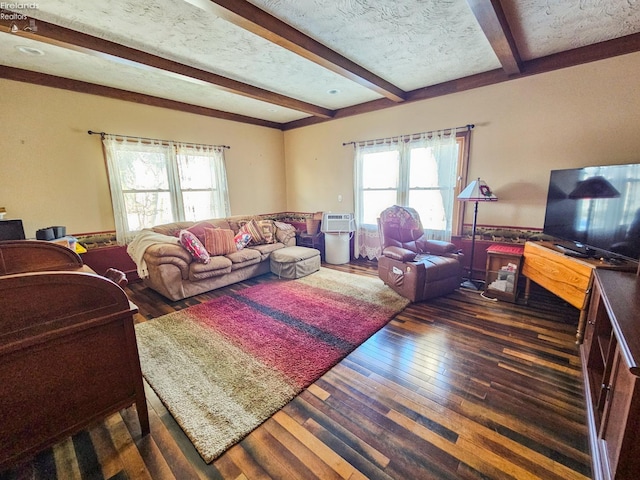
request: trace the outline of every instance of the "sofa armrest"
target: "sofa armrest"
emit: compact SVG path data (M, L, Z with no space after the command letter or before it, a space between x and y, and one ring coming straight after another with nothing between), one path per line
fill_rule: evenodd
M183 279L187 279L189 275L189 266L193 260L191 254L179 245L166 243L161 243L149 246L142 257L148 265L160 266L161 265L173 265L180 270L180 275Z
M175 257L187 263L191 263L192 257L190 253L184 248L178 244L166 243L158 243L148 247L145 252L145 256L153 258L164 257Z
M382 255L391 259L396 260L402 262L406 262L411 261L416 257L416 252L400 247L396 246L385 247L382 251Z
M435 255L445 256L449 256L460 253L458 247L454 244L450 242L443 241L437 240L422 240L420 239L415 242L422 253L427 253Z

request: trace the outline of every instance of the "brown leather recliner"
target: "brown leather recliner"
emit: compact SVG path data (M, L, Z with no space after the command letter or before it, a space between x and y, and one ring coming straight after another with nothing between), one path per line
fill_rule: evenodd
M462 266L458 259L462 255L454 244L448 242L426 239L418 213L412 208L395 205L384 210L378 219L378 223L382 249L382 255L378 260L378 275L386 284L399 294L413 302L417 302L450 293L461 285Z

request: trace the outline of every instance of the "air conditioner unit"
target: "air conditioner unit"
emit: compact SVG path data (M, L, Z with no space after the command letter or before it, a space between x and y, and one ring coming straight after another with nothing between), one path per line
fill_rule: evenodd
M321 224L321 231L327 233L351 232L355 231L354 215L350 213L324 213Z

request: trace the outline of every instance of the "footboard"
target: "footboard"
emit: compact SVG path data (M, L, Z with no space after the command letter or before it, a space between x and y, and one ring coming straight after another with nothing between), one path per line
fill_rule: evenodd
M88 273L54 271L0 276L0 470L19 462L107 416L135 403L142 434L149 433L149 424L132 316L135 311L121 288L103 277Z

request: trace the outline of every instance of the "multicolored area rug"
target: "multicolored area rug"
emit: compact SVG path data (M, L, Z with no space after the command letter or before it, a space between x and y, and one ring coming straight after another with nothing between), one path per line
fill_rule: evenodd
M207 463L212 461L262 423L384 325L409 303L376 278L359 276L322 268L318 272L298 280L278 280L258 285L137 325L136 330L143 375L172 414Z

